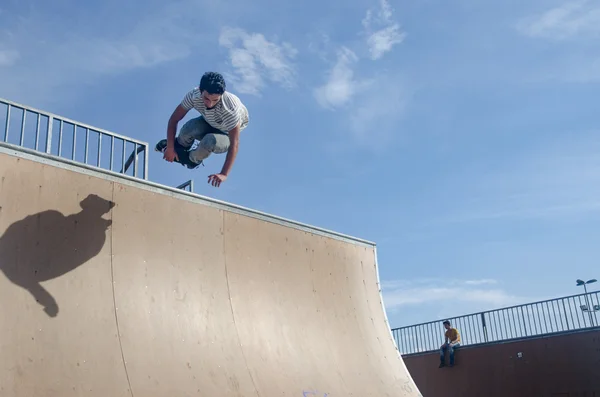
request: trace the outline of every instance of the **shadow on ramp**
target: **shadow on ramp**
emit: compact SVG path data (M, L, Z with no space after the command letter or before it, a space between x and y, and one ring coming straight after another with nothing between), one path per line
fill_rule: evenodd
M80 202L81 212L66 216L58 211L50 210L33 214L11 224L0 238L0 269L11 282L29 291L35 300L44 307L44 311L51 317L56 317L60 309L54 297L39 283L57 278L79 267L94 257L100 252L106 241L106 231L113 221L101 218L114 207L114 203L91 193Z

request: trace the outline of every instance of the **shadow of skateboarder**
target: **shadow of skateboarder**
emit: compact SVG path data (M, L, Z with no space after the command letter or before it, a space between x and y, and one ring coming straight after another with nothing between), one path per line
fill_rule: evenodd
M97 255L105 244L107 230L113 221L101 218L114 207L114 203L91 193L80 203L82 211L66 216L55 210L49 210L30 215L11 224L0 238L0 269L11 282L29 291L35 300L44 307L44 311L51 317L56 317L59 310L56 300L40 283L41 282L57 278L77 268Z

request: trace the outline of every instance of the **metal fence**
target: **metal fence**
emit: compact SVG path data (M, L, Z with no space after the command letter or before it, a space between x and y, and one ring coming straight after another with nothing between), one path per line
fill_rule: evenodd
M184 190L187 188L188 191L193 193L193 180L189 180L177 186L176 187L176 188Z
M0 121L4 126L4 131L1 138L3 142L43 152L100 168L148 180L148 143L130 138L56 115L0 98ZM143 156L139 156L141 152L145 152ZM131 171L127 173L132 163ZM132 154L126 159L128 153Z
M462 346L518 339L591 328L600 326L600 292L593 292L582 294L514 306L456 317L448 318L451 323L460 333ZM400 352L404 355L437 351L443 342L445 330L442 323L443 319L430 322L392 329L392 333Z

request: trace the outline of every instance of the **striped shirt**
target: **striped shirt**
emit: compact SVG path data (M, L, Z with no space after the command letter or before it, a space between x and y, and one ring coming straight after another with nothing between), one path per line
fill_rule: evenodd
M219 101L212 109L207 109L202 99L199 87L195 87L186 94L181 102L181 106L189 111L193 108L198 111L211 126L223 132L227 133L240 123L240 130L245 129L249 122L249 116L247 108L236 95L228 92L224 92Z

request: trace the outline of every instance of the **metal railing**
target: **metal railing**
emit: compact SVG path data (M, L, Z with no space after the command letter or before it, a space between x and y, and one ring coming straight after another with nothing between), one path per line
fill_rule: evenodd
M193 180L189 180L177 186L176 188L184 190L186 190L187 187L188 189L188 191L193 193Z
M50 113L33 108L0 98L0 121L4 126L4 131L1 138L3 142L31 149L111 171L126 174L133 162L133 166L130 176L148 179L148 143L134 139ZM139 154L144 151L143 162L140 166ZM130 158L126 162L126 155L131 152Z
M600 292L596 291L585 294L581 294L498 309L455 317L447 318L459 332L461 336L461 346L474 345L518 339L586 329L600 326ZM391 329L393 336L402 355L424 353L438 350L443 342L445 330L442 324L443 320L429 322Z

